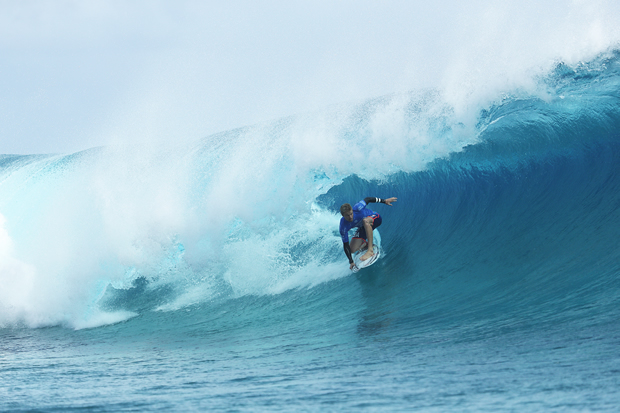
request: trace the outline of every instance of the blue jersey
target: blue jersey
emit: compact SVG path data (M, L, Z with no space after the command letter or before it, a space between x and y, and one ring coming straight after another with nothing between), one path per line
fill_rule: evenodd
M366 207L368 203L364 200L361 200L353 206L353 221L349 222L343 216L340 221L340 226L339 230L343 243L349 243L349 238L348 233L351 229L356 228L361 228L363 225L363 219L366 217L376 215L375 212Z

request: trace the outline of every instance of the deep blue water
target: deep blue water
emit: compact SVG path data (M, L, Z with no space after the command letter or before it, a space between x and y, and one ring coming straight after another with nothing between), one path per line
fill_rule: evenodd
M216 135L189 146L166 148L96 148L72 155L0 156L0 283L0 411L125 411L286 410L335 411L361 409L393 411L615 411L620 403L620 131L620 53L611 52L574 67L558 64L554 71L537 80L537 90L507 92L476 112L474 123L460 118L438 92L426 91L375 99L361 104ZM373 266L351 275L337 231L339 205L369 196L398 196L395 206L372 205L385 218L379 229L384 256ZM367 147L374 148L373 163L365 164Z

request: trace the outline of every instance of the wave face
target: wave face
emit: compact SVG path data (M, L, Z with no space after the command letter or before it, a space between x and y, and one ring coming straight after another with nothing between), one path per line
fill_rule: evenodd
M475 410L511 405L515 409L609 409L617 405L620 268L620 52L610 52L574 67L559 63L552 72L536 80L536 89L510 91L468 117L449 105L439 91L425 91L391 96L219 134L188 146L97 148L70 155L0 156L0 323L2 335L36 347L43 340L82 342L89 350L78 350L91 364L83 381L100 380L100 354L130 347L123 356L147 372L155 368L134 350L156 355L163 366L185 365L189 381L165 372L153 379L153 387L132 395L149 408L180 407L171 401L145 401L150 393L179 391L194 408L222 408L234 398L241 409L281 402L299 408L332 402L346 407L417 408ZM356 276L350 273L337 231L339 205L367 196L399 197L395 206L371 205L385 218L379 230L385 256ZM101 410L122 408L127 400L108 389L92 396ZM262 389L280 389L279 394L258 393L253 406L236 398ZM122 374L109 383L110 390L129 382ZM15 397L4 408L23 408ZM384 391L370 392L380 382ZM17 351L6 343L5 352ZM66 347L58 357L69 356Z

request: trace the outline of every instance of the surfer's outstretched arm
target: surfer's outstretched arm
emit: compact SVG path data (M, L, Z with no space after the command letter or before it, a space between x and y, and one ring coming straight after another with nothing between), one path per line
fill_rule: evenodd
M383 203L389 206L392 206L392 202L398 201L396 197L391 197L386 199L382 199L377 197L367 197L363 200L366 204L373 203Z

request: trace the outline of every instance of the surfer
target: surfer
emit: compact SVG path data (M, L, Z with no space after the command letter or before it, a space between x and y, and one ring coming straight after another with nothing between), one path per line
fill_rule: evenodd
M367 252L360 258L363 262L373 256L373 230L382 224L382 219L379 214L367 208L367 204L372 203L383 203L391 207L393 202L397 201L397 197L393 197L386 199L382 199L374 197L367 197L357 203L352 207L350 204L346 203L339 208L342 216L339 229L344 246L344 250L350 264L350 270L356 266L351 255L360 249L367 243L368 247ZM357 227L357 231L349 245L348 231Z

